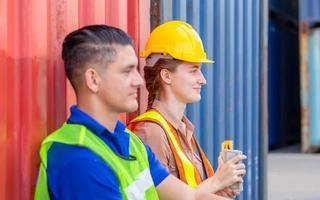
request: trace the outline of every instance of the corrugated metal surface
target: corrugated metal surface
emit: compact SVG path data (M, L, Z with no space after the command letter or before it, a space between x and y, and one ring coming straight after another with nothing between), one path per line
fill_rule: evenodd
M320 0L299 0L299 17L301 22L305 22L312 23L320 22Z
M269 0L269 9L277 13L282 15L282 17L293 20L298 20L299 16L299 0ZM301 0L304 1L306 0Z
M269 53L268 52L269 58L269 63L268 61L269 66L268 70L269 75L268 86L268 94L269 92L268 98L269 122L268 120L269 128L269 149L275 146L279 146L282 140L281 136L282 137L280 129L281 128L280 117L281 112L279 112L280 108L280 102L279 104L281 94L280 87L279 88L281 78L279 65L282 57L280 53L281 47L281 34L279 26L280 25L273 20L270 20L269 23Z
M261 33L260 31L266 31L265 24L266 1L242 0L235 1L215 0L192 0L168 0L158 1L154 0L152 4L159 5L160 12L160 22L177 19L189 22L200 34L209 57L217 62L213 65L204 66L203 71L207 79L207 83L202 92L202 99L200 103L190 105L187 109L187 114L195 124L197 135L210 160L217 166L217 157L220 151L220 144L225 139L233 139L235 143L235 148L243 150L248 157L246 162L247 168L244 185L244 191L239 199L263 199L264 177L260 170L264 170L264 159L258 156L264 156L265 152L262 146L265 131L261 131L261 125L265 127L266 113L259 114L259 111L267 112L259 106L266 102L265 92L265 85L266 72L263 67L266 45L265 32ZM154 25L159 19L153 19ZM156 9L153 13L157 13Z
M308 34L309 30L307 24L304 23L299 25L299 38L300 68L300 88L301 110L301 142L302 150L303 152L307 152L310 146L310 113L309 92L309 75L308 54Z
M300 136L300 99L299 86L300 88L299 79L299 33L297 28L294 28L273 19L269 21L269 69L268 94L269 103L268 101L269 109L269 147L271 148L299 142Z
M36 181L39 160L38 155L38 149L41 141L47 133L58 127L65 120L68 106L75 102L72 90L66 82L64 71L60 57L61 43L66 33L80 26L95 23L105 23L123 28L134 37L136 50L144 43L149 33L149 9L150 3L146 0L121 0L117 1L107 0L97 0L93 1L81 0L53 0L49 1L29 0L0 0L0 7L0 86L0 198L5 200L32 199L32 194Z
M308 57L310 80L310 135L310 144L313 148L320 147L320 75L320 27L311 31L309 35L308 50Z
M315 152L320 150L320 129L319 122L320 118L319 111L320 110L319 105L320 96L319 95L320 83L319 79L320 49L319 50L320 42L320 28L310 29L308 23L301 23L300 26L300 72L301 70L300 77L301 86L300 89L301 109L302 113L301 120L301 129L302 151L305 152Z

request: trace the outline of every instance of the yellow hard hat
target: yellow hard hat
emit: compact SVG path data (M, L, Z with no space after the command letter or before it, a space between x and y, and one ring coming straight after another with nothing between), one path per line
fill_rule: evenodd
M214 61L207 59L207 56L203 48L202 42L198 34L191 25L182 21L169 21L155 28L151 33L144 50L140 55L141 57L146 58L152 54L160 53L165 55L169 55L176 59L184 61L192 62L205 63L214 63Z

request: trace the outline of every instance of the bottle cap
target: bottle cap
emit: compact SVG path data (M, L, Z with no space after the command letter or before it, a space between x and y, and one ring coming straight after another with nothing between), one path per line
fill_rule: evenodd
M224 140L226 141L222 142L221 150L223 151L224 150L233 150L233 141L231 140Z

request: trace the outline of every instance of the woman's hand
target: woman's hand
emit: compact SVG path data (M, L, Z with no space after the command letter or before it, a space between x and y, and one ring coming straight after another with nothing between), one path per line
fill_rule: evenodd
M236 183L244 182L242 178L246 173L245 169L245 165L241 162L239 161L246 159L246 155L238 155L224 163L220 155L218 159L219 164L218 168L214 175L203 182L198 186L199 189L205 191L212 193L216 193L225 189ZM238 195L240 194L235 194Z
M239 194L240 196L240 192L232 190L232 189L228 187L229 188L226 188L217 192L216 194L223 197L227 197L233 199L235 199Z
M219 186L220 190L224 189L234 184L235 183L243 182L242 178L245 174L246 173L245 169L245 165L241 162L239 161L246 159L246 155L238 155L224 163L222 159L221 154L218 159L219 166L213 177Z

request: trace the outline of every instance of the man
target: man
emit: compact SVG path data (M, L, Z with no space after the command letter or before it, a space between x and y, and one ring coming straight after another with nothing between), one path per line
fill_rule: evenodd
M120 122L118 118L119 114L125 112L132 112L138 108L137 97L137 90L144 83L137 70L138 61L134 51L130 37L120 29L104 25L92 25L77 30L67 35L63 43L62 57L65 65L66 74L76 92L77 105L71 107L71 115L65 124L46 138L42 144L40 152L41 162L39 176L34 199L110 199L114 200L127 199L134 200L141 199L225 199L209 194L215 190L216 185L209 180L196 189L192 189L168 173L161 165L148 146L144 145L134 134L125 129L125 125ZM243 158L237 157L234 162Z

